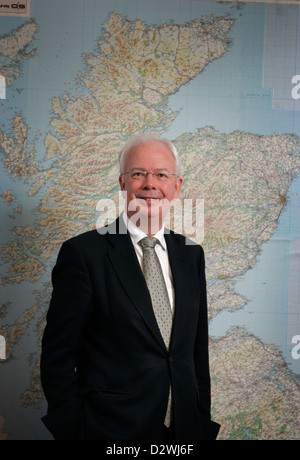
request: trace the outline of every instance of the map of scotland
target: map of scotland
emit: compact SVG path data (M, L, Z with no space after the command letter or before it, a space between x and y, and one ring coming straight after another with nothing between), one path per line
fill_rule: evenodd
M133 133L152 132L171 137L180 152L184 176L182 198L205 199L205 236L202 244L205 249L211 334L210 346L212 382L213 416L222 426L219 438L224 439L299 439L300 410L299 372L287 362L286 354L274 342L267 343L247 327L247 313L241 323L230 317L228 330L220 334L215 322L224 314L245 311L249 298L235 287L238 280L256 267L265 246L276 234L281 217L291 200L290 190L300 173L300 128L284 132L274 129L269 134L243 129L238 122L234 128L235 112L230 113L233 129L226 131L201 119L205 116L197 104L191 111L199 114L190 130L178 130L177 120L188 113L189 97L181 98L177 108L173 108L170 99L204 77L218 78L213 65L226 60L241 37L237 24L243 20L253 27L255 15L268 14L264 6L221 5L216 2L199 2L198 14L188 20L176 21L171 18L157 23L118 11L103 13L102 27L93 26L98 37L93 52L82 51L82 64L71 80L64 83L65 89L48 98L48 124L43 129L32 124L23 96L26 90L22 75L44 51L38 40L44 29L39 24L45 6L29 20L23 19L21 25L3 34L0 40L0 74L5 77L7 98L1 102L6 114L1 116L0 149L2 162L1 205L7 224L1 234L1 276L0 335L5 339L6 357L1 362L1 383L4 387L0 424L2 438L18 437L25 428L14 422L17 413L29 414L35 407L42 417L44 403L39 380L39 347L51 290L50 275L59 247L65 239L95 227L99 216L98 201L102 198L118 199L118 154L121 146ZM248 125L263 106L267 117L274 117L269 97L261 103L263 88L257 89L249 83ZM233 98L229 84L226 98L243 114L244 94L238 91ZM19 374L20 383L10 390L11 382ZM288 223L294 225L299 239L299 219ZM9 393L12 407L4 403L5 393ZM61 44L64 34L71 33L71 29L61 28ZM37 104L38 112L43 115L44 106ZM212 86L208 97L215 101ZM299 310L293 318L299 325ZM283 113L284 124L290 115ZM290 258L294 255L287 251L285 257ZM284 237L290 238L290 227ZM255 62L255 53L248 58ZM40 437L46 436L40 427ZM286 305L282 314L288 315ZM95 7L92 1L85 4Z

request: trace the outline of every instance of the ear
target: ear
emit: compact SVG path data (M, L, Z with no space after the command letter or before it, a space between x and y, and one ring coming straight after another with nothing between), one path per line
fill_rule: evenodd
M120 175L119 178L119 182L121 190L122 191L126 190L125 189L125 185L124 180L122 175Z
M177 180L175 184L175 194L174 198L178 198L183 182L183 179L179 177L178 179L177 177Z

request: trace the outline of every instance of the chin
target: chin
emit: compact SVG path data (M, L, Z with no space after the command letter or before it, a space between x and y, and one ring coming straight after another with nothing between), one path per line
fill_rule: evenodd
M147 214L149 217L153 217L158 216L161 214L163 207L163 205L160 200L156 200L158 201L153 201L150 203L142 204L140 207L139 212L143 214Z

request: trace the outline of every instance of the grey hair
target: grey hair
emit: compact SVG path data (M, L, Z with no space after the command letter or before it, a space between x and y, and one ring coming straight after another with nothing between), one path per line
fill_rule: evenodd
M175 162L175 166L176 174L181 178L181 166L179 156L177 149L174 144L170 141L166 139L159 138L159 137L153 134L149 134L141 133L143 134L132 135L122 148L119 155L120 172L121 174L125 172L124 170L126 158L129 153L135 148L140 146L151 142L156 141L160 142L166 146L172 154L174 158Z

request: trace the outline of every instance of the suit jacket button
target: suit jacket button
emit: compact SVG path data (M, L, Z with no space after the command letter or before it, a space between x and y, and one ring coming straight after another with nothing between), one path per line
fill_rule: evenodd
M169 358L169 362L173 362L173 357L171 355Z

